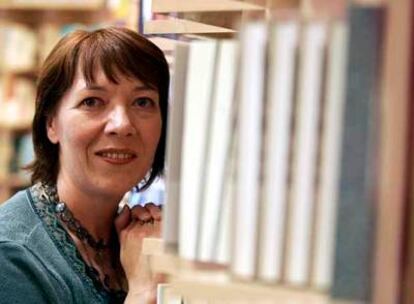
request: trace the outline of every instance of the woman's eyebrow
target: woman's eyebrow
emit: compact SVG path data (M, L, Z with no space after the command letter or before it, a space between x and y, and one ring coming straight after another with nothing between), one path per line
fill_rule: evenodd
M97 84L90 84L92 85L87 85L81 90L91 90L104 91L108 90L104 87L106 86L95 85ZM156 91L156 89L147 85L138 85L134 87L133 91L139 91L137 92L144 91Z

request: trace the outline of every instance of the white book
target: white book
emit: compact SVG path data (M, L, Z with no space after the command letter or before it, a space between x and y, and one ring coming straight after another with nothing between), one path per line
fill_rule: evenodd
M228 187L226 192L224 192L225 196L223 197L218 227L215 242L215 251L211 262L224 265L229 265L231 257L231 245L232 229L231 231L232 223L232 208L234 200L234 181L230 181L230 185Z
M180 183L181 179L182 145L184 111L185 89L186 85L187 65L189 48L187 44L177 44L175 51L174 72L173 83L172 100L169 106L169 113L167 131L166 164L166 203L164 204L163 215L162 236L167 249L177 249L178 242L179 220Z
M241 60L238 86L239 90L238 119L238 142L236 196L234 210L235 231L232 249L233 251L231 268L234 275L241 278L250 279L255 275L258 223L259 192L261 153L262 122L263 108L265 64L266 64L266 45L267 27L265 23L259 22L254 22L245 25L241 32Z
M269 54L269 67L267 87L267 98L265 115L264 152L264 164L263 169L264 175L262 201L260 220L260 236L258 270L258 278L264 281L274 282L281 279L282 269L283 246L285 237L285 224L287 200L287 191L289 163L289 153L291 138L291 128L296 59L296 55L298 43L299 26L297 20L279 21L272 25L270 37Z
M287 283L294 285L302 285L307 284L310 273L311 232L313 216L312 217L315 192L315 180L318 144L319 111L321 99L321 88L323 76L324 54L327 27L324 23L314 22L304 23L303 34L300 49L298 84L298 97L296 107L292 170L291 193L289 210L287 252L287 259L285 277Z
M327 289L331 286L333 270L333 265L335 242L336 212L339 187L339 174L341 154L341 143L343 124L347 49L347 40L348 30L346 24L337 22L333 25L330 34L328 49L327 70L324 111L323 130L321 144L321 159L319 177L319 187L317 205L315 233L316 238L314 246L313 263L311 279L311 285L319 289Z
M208 117L210 110L212 88L215 62L216 46L216 41L209 40L191 42L189 48L189 57L187 73L187 84L185 90L184 127L182 147L179 219L179 253L180 257L192 260L196 259L197 236L199 227L199 216L202 188L204 185L204 174L205 154L207 138L208 122Z
M198 259L202 261L212 261L215 246L217 245L216 234L219 222L219 215L222 209L223 195L223 186L228 178L225 174L226 166L231 137L232 117L236 70L237 48L237 42L234 40L221 40L218 46L217 62L215 74L214 87L211 109L208 143L206 161L206 170L202 204L202 210L200 215L201 221L198 252Z
M21 25L16 24L7 26L5 33L4 40L2 44L3 52L2 62L4 68L12 70L27 70L34 69L36 65L37 35L31 28Z
M226 166L226 174L225 172L226 179L224 182L221 209L219 216L219 220L218 227L215 238L217 243L214 254L213 261L219 264L228 265L230 264L232 249L232 238L234 235L234 218L233 214L235 206L235 188L237 173L237 150L238 146L237 139L237 122L235 116L232 122L232 134L231 143L228 152L228 160ZM234 104L234 110L236 110L236 101Z

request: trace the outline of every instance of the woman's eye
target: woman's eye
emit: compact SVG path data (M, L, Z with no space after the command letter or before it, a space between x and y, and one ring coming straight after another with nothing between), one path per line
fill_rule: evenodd
M139 107L146 108L151 107L155 105L155 103L151 98L145 97L140 97L142 98L138 98L133 102Z
M94 97L89 97L91 98L84 98L86 99L82 100L81 105L82 106L89 108L91 108L99 106L103 104L103 101L99 99Z

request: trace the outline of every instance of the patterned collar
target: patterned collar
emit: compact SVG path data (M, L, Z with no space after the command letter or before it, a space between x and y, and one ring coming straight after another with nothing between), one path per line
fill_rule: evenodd
M96 270L85 263L72 239L68 233L63 227L55 215L54 209L56 202L52 201L48 186L46 186L40 183L38 183L27 189L27 191L29 197L33 208L42 221L47 232L62 255L93 294L101 299L109 299L109 303L123 303L126 296L126 292L108 293L97 276Z

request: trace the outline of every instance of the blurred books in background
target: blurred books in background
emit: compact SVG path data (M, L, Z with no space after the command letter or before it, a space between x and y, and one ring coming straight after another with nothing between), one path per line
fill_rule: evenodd
M2 0L0 4L0 110L0 134L1 139L0 168L2 178L0 182L0 201L4 201L20 188L23 188L29 184L28 175L21 170L22 166L27 164L33 157L30 138L31 126L35 105L35 85L40 66L59 39L67 33L79 28L92 29L113 24L116 20L117 24L124 24L120 17L115 19L113 11L121 4L116 0L111 7L103 0L80 1L58 0L54 1L32 0ZM131 8L128 12L135 12Z

